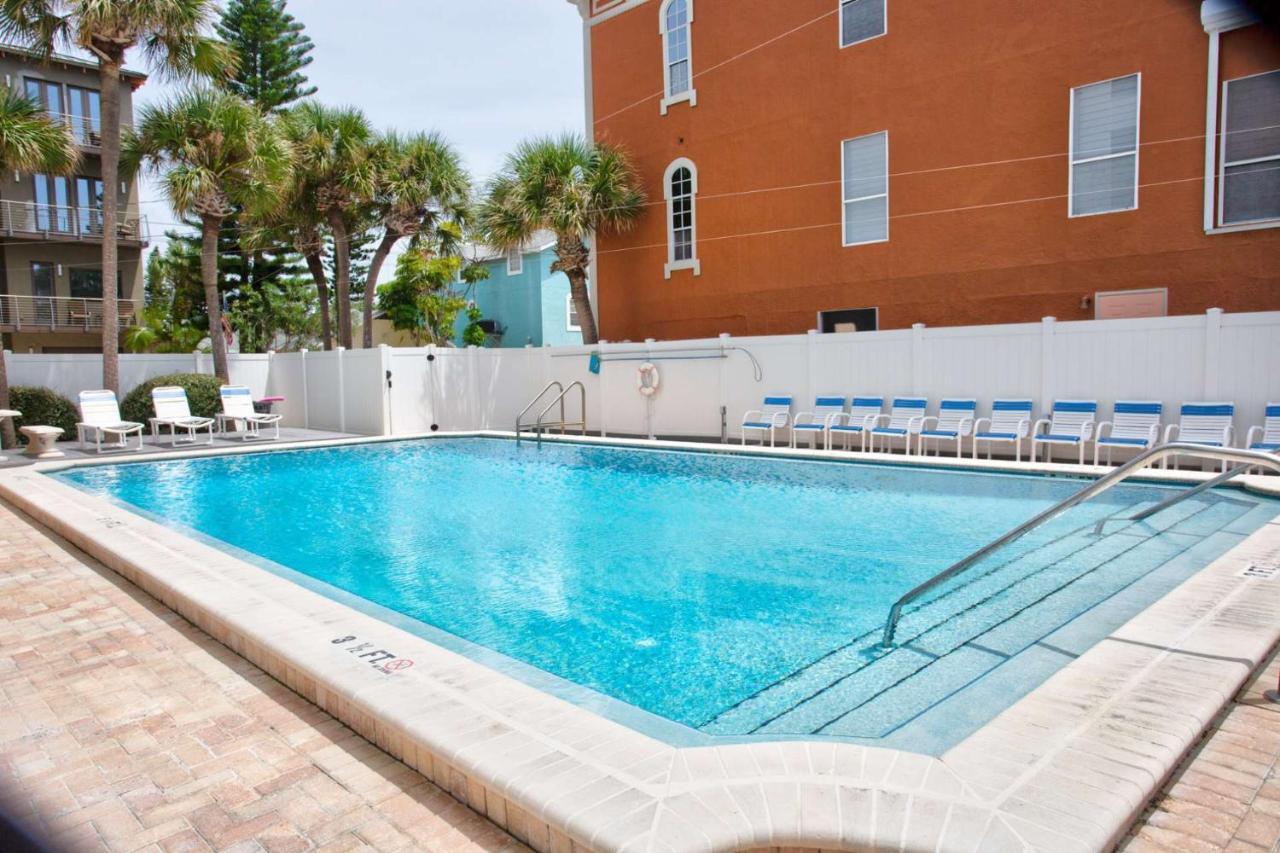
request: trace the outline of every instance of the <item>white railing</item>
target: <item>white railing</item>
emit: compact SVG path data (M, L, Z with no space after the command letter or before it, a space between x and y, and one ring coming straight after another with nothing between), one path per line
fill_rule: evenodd
M96 298L31 296L0 294L0 326L9 331L39 332L94 331L102 328L102 299ZM134 325L137 305L133 300L122 299L117 301L121 328Z
M0 204L0 230L9 235L35 234L46 237L67 236L79 239L101 239L103 235L102 212L98 208L62 206L23 201L3 200ZM118 227L118 237L122 240L144 243L149 242L149 228L146 217L125 217L120 220Z

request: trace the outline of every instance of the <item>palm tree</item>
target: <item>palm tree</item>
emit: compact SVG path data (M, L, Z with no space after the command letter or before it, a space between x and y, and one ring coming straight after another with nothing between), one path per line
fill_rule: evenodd
M295 203L321 214L333 237L335 267L334 272L339 346L352 348L352 329L350 295L350 238L354 222L362 221L368 214L377 182L377 161L373 155L374 131L362 111L348 107L329 107L313 102L306 102L289 110L284 116L284 128L294 148L301 191Z
M217 8L214 0L0 0L0 37L27 46L46 58L61 46L82 49L98 59L101 105L101 160L103 185L107 188L102 201L102 265L104 282L113 280L118 269L118 232L121 76L127 50L140 45L151 64L174 77L226 75L234 68L234 56L224 44L204 34ZM103 387L118 391L119 318L116 287L103 287L102 321Z
M550 230L556 234L556 259L551 269L566 273L586 344L595 344L599 338L587 287L587 272L590 258L589 239L601 231L623 232L633 226L642 209L645 198L635 171L622 150L607 143L591 143L574 134L557 138L547 137L521 143L491 184L479 214L479 224L487 242L504 251L522 248L537 230Z
M438 134L416 134L406 137L391 132L382 136L374 146L377 182L374 195L373 215L383 230L383 235L370 261L363 300L363 346L370 349L373 344L373 311L379 273L390 252L401 239L417 237L420 233L438 231L442 223L450 221L464 226L469 219L470 181L458 153Z
M38 104L6 87L0 87L0 169L63 175L73 173L80 160L79 150L68 128L50 117ZM0 344L0 409L8 409L10 405L7 372L2 344ZM0 445L12 446L14 442L12 421L3 418L3 433L0 437Z
M323 259L324 246L323 219L315 209L309 206L310 192L303 177L295 171L294 179L282 194L277 208L265 214L245 216L241 244L245 250L252 251L274 246L291 246L302 255L317 289L320 316L322 345L325 350L332 350L333 342L329 287Z
M142 109L137 131L125 136L122 163L132 171L144 163L163 176L163 184L171 206L180 215L197 217L201 225L201 271L216 375L228 381L227 351L218 288L218 238L225 220L239 209L256 212L276 205L292 173L292 150L277 126L248 102L225 91L200 88L182 94L167 103Z

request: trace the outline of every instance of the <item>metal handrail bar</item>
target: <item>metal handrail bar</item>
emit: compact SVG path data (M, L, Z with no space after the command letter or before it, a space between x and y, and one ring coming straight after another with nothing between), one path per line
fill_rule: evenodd
M1178 442L1150 449L1071 496L1049 508L912 589L894 603L887 618L881 643L882 648L891 648L896 628L904 606L931 589L959 574L995 551L1017 540L1035 528L1079 504L1113 487L1146 466L1150 462L1167 456L1180 455L1213 459L1229 462L1246 463L1243 467L1264 467L1280 473L1280 457L1263 452L1229 448L1221 448ZM1190 497L1213 484L1219 484L1231 478L1224 474L1194 488L1179 493L1156 508L1164 509ZM1237 468L1228 472L1233 477L1243 469Z
M586 435L586 402L585 385L579 380L575 380L556 397L539 415L535 425L535 431L539 445L544 429L558 426L562 435L571 426L580 427L581 433ZM565 416L564 399L576 386L580 392L580 403L581 421L567 422ZM560 422L543 423L543 418L558 402L560 406Z
M519 441L521 429L521 420L542 398L547 392L553 388L558 388L563 396L564 386L557 380L553 380L546 385L516 417L515 432L517 442Z

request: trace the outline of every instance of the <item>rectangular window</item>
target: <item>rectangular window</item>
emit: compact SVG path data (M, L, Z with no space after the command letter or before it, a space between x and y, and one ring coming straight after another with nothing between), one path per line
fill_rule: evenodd
M1138 74L1073 88L1071 93L1069 216L1081 216L1135 209L1137 205L1138 138L1140 80Z
M67 112L74 137L79 144L98 147L101 143L101 116L99 91L69 86L67 90Z
M519 247L508 250L506 259L507 271L507 276L516 276L522 274L523 270L523 255L521 249Z
M884 35L886 31L886 0L840 0L840 45L844 47Z
M47 81L33 78L25 78L25 92L28 98L34 101L50 114L61 117L62 111L61 85Z
M1223 97L1223 133L1219 199L1221 225L1251 223L1280 218L1280 70L1225 82Z
M35 231L48 232L73 233L73 211L70 198L70 183L66 177L35 174L33 178Z
M70 288L70 295L75 298L101 299L103 295L102 284L102 274L100 270L84 268L71 268L69 272ZM123 298L123 284L122 277L118 277L117 286L117 298Z
M572 332L581 332L581 327L577 307L571 294L566 295L566 330Z
M37 261L30 264L32 289L31 295L35 298L35 312L37 321L43 323L53 322L54 313L55 277L54 263Z
M843 245L850 246L888 240L888 191L887 130L844 141L842 150L843 188Z

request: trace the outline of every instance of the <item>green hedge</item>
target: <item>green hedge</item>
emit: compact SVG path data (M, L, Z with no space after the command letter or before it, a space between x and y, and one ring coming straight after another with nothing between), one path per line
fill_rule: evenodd
M64 431L59 440L74 440L76 436L76 425L79 420L78 408L72 401L52 390L44 387L17 386L9 388L10 407L22 413L22 417L14 420L15 430L23 426L44 425L58 427ZM19 443L25 443L25 439L19 432L18 437Z
M145 424L155 414L150 393L154 388L164 386L179 386L185 389L192 416L200 417L212 417L221 411L219 391L222 382L215 376L200 374L173 374L153 378L139 385L129 392L121 406L123 420Z

